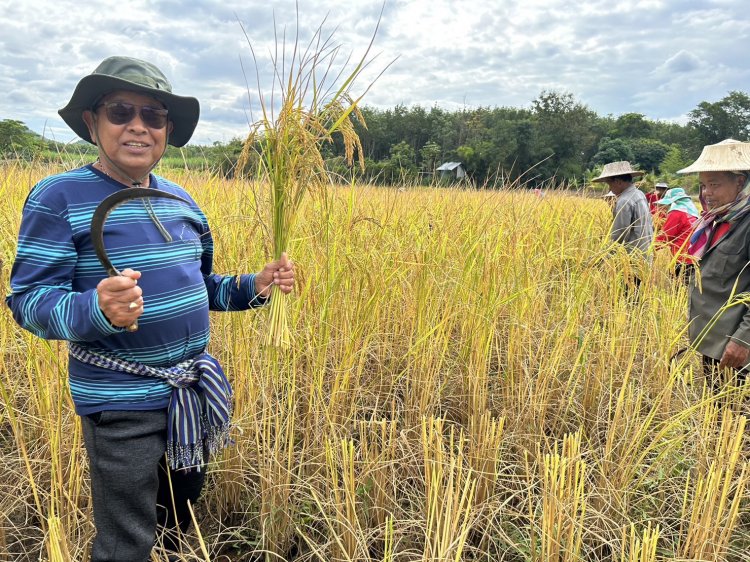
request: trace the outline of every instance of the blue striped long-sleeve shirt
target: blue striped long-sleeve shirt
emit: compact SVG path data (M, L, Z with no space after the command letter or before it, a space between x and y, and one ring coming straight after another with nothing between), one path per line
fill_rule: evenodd
M11 292L6 301L19 325L42 338L73 341L93 351L108 353L127 360L155 366L171 366L204 351L209 341L209 310L236 311L265 304L254 292L254 275L224 276L212 273L213 243L206 217L186 191L176 184L152 174L149 186L180 196L191 204L166 199L148 200L158 220L172 237L168 242L149 214L145 200L133 200L120 205L109 215L104 230L104 242L111 260L118 269L131 268L142 272L139 284L143 291L144 309L136 333L112 326L99 308L96 286L107 274L95 255L90 234L90 223L94 210L105 197L118 190L127 188L90 166L45 178L32 189L24 206L15 260L11 273ZM168 406L171 388L165 381L91 366L70 358L69 367L70 390L78 413L82 415L108 409L158 409Z

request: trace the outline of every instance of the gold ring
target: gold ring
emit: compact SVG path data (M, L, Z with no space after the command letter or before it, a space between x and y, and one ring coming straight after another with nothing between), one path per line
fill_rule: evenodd
M131 302L128 306L129 310L132 310L138 307L138 304L135 302Z

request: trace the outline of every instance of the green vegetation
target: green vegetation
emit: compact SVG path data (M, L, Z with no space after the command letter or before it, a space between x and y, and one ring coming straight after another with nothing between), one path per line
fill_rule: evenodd
M403 181L422 183L432 183L435 168L445 161L461 161L473 184L494 186L507 180L534 187L550 183L579 186L599 166L608 161L627 159L656 176L671 179L675 171L697 157L702 147L730 137L740 140L750 140L750 95L735 90L717 102L703 101L692 111L686 124L650 120L640 113L600 116L567 93L542 91L529 108L489 107L448 111L435 106L431 108L398 106L392 109L360 108L365 123L355 120L355 131L361 139L366 164L364 172L346 163L346 150L340 138L322 148L331 174L381 184ZM65 145L44 139L32 132L21 121L0 120L0 159L40 160L51 163L76 163L89 160L95 153L92 147L83 143ZM169 148L162 165L169 168L210 169L232 178L245 139L237 138L225 144Z

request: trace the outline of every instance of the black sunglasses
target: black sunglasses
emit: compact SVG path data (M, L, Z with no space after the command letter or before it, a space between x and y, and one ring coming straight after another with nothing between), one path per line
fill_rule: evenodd
M167 126L168 118L168 110L145 105L141 106L119 101L105 103L99 104L93 109L96 110L100 107L104 107L108 121L115 125L121 125L126 124L132 121L136 114L136 110L139 110L141 120L148 128L161 129Z

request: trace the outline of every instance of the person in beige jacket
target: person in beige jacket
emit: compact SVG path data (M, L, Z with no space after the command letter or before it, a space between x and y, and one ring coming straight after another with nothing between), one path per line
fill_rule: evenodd
M701 200L703 211L690 238L688 253L695 258L700 275L694 275L689 285L689 338L694 348L703 355L704 372L711 377L716 389L723 382L718 374L725 368L731 368L742 381L750 364L750 309L737 297L750 291L750 164L750 143L729 139L716 144L705 146L700 156L694 163L677 172L681 174L698 173Z

